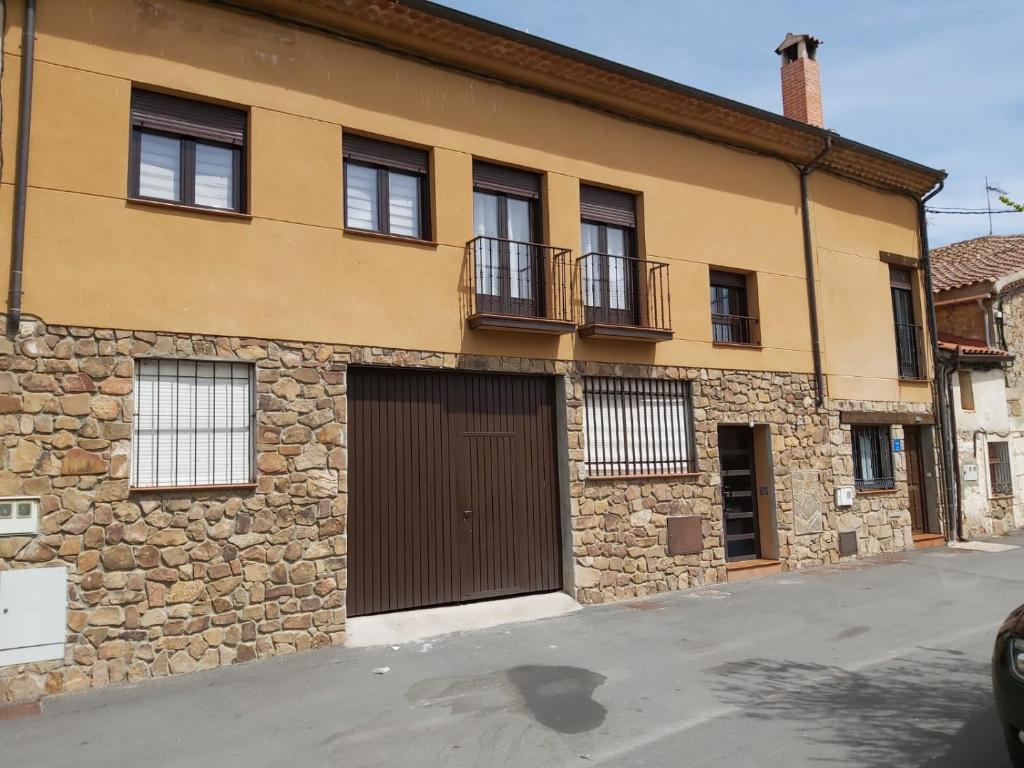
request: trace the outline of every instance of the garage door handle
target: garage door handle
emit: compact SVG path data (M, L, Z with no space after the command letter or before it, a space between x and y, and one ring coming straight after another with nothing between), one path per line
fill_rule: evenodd
M463 518L465 519L469 519L471 518L473 514L472 510L464 510L463 513Z

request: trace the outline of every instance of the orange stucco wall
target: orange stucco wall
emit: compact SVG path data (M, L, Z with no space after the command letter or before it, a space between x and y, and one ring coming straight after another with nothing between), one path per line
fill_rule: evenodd
M337 342L429 350L803 372L812 370L797 173L782 162L714 145L392 54L186 0L120 1L40 3L27 228L24 310L52 323ZM582 179L640 193L642 252L670 264L674 340L650 346L468 331L464 321L464 243L472 237L471 170L473 156L543 172L545 230L549 243L579 251L578 183ZM812 213L829 396L887 400L928 400L928 386L901 386L897 379L887 268L878 251L917 254L916 217L912 201L817 173L811 179ZM155 208L126 202L130 93L134 82L250 108L250 220ZM341 136L344 127L431 148L434 246L383 241L342 231ZM709 264L757 271L762 349L713 347L707 288ZM9 1L3 81L5 158L14 158L21 10ZM2 220L9 222L14 164L7 161L2 173ZM0 263L6 275L9 228L0 229Z

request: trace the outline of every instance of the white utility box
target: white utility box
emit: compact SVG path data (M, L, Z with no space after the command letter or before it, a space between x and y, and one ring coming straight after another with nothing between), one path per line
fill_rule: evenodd
M855 490L853 486L838 486L835 490L835 503L837 507L849 507L854 504Z
M34 535L38 532L39 504L38 498L28 497L2 497L0 501L0 536L7 535Z
M67 617L67 571L65 567L39 567L0 571L0 666L63 658Z

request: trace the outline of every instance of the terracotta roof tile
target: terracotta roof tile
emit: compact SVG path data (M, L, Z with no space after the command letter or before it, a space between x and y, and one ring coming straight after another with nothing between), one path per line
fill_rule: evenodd
M979 356L990 356L995 358L1010 359L1014 356L1007 351L985 345L984 341L955 336L950 334L939 333L939 346L940 350L966 355Z
M1020 235L986 236L931 249L934 291L943 291L1001 278L1024 269L1024 234Z

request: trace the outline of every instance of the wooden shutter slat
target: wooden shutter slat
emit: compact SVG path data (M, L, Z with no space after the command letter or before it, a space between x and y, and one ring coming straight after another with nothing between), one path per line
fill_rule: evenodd
M623 192L585 185L580 186L580 203L581 215L582 219L618 226L636 228L636 202L635 195Z
M348 133L343 134L343 157L347 159L409 171L420 174L426 174L428 169L428 153L423 150Z
M716 270L711 270L710 281L712 285L739 288L745 289L747 277L745 274Z
M912 289L912 282L911 271L903 268L890 266L889 270L890 274L890 286L903 289Z
M247 121L247 115L245 111L150 91L134 90L132 94L131 111L133 126L158 130L240 146L244 146Z
M540 175L530 172L503 166L477 161L473 162L473 178L475 187L491 191L536 199L540 198Z

